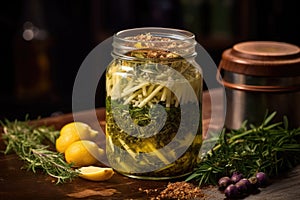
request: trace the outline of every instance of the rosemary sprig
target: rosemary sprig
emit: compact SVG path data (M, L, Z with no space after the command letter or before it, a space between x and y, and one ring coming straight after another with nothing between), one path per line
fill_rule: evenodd
M219 179L223 176L229 176L236 171L242 173L246 178L252 176L259 171L265 172L270 177L278 175L280 172L288 170L300 163L300 127L295 129L288 129L288 121L286 117L284 117L282 122L270 124L276 113L275 111L274 113L267 115L260 126L249 125L247 129L247 122L244 122L240 129L236 130L227 131L224 129L219 136L215 136L212 141L218 137L218 141L212 150L205 155L194 171L187 179L187 181L194 180L199 181L199 185L212 184L216 184Z
M6 150L5 148L4 154L14 152L18 155L20 159L25 161L25 164L22 168L33 171L34 173L39 169L51 176L57 179L56 183L63 183L69 181L78 176L78 172L72 169L71 165L65 162L63 154L51 150L49 145L54 144L56 139L59 135L59 131L54 130L54 128L45 126L34 126L29 124L27 120L25 121L16 121L12 122L5 120L4 122L0 122L3 128L3 132L2 137L6 145Z

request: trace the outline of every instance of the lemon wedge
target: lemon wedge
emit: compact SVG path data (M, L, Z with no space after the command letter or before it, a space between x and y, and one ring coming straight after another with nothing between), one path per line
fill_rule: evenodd
M104 181L109 179L113 176L114 172L112 168L101 167L93 166L90 166L86 167L82 167L77 169L79 173L79 177L89 180L94 181Z

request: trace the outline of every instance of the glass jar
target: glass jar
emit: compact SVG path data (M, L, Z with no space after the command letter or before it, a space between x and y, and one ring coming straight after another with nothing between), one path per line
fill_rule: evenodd
M143 179L167 179L185 176L191 172L198 160L198 156L202 143L202 119L201 115L202 95L202 71L200 67L195 61L196 54L195 49L196 42L193 34L187 31L174 29L160 28L138 28L121 31L114 35L113 42L113 60L107 68L106 75L106 150L109 163L118 172L131 177Z

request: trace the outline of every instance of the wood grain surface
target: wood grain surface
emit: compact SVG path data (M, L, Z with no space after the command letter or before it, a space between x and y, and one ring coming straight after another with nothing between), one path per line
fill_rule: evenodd
M56 185L54 179L40 172L35 173L21 169L24 163L17 158L16 154L5 155L1 152L0 157L0 200L21 199L150 199L156 196L159 192L165 188L170 181L151 181L132 179L116 173L111 180L103 182L93 182L78 178L69 183ZM276 179L272 180L272 184L266 188L261 189L260 193L255 195L251 195L246 198L248 200L287 200L300 199L300 167L296 167L293 171L286 173ZM220 90L216 90L211 93L205 93L203 99L203 119L204 131L210 125L218 124L221 121L217 119L211 119L211 98L215 98L222 99L222 94ZM66 114L60 116L45 118L31 123L53 125L58 129L67 123L73 121L73 114ZM205 195L203 199L209 200L224 199L225 195L218 191L216 187L202 188ZM105 108L99 108L96 112L99 122L103 129L105 124ZM88 121L92 119L90 115L92 111L79 112L78 114L83 121ZM1 139L0 142L0 150L3 151L6 147ZM151 191L148 195L146 191ZM180 180L171 180L174 181L182 181Z

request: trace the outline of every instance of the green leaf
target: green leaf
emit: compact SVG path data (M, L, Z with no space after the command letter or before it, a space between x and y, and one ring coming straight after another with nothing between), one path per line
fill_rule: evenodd
M219 138L212 151L214 153L207 154L198 165L193 174L189 177L189 181L194 179L199 181L199 185L210 184L215 184L221 176L230 176L232 172L237 171L244 174L245 177L249 177L258 171L264 171L269 177L276 176L283 171L285 172L300 163L300 143L299 145L300 127L289 131L287 119L284 117L282 122L278 122L271 124L272 119L275 117L276 111L271 114L265 116L265 120L258 127L250 124L250 130L243 127L237 130L231 130L220 134ZM246 126L245 122L242 126Z

